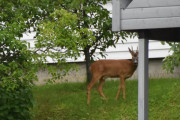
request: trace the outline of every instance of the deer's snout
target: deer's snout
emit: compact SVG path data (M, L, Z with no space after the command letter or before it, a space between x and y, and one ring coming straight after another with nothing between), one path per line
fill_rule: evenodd
M134 64L138 64L138 59L135 59L134 62Z

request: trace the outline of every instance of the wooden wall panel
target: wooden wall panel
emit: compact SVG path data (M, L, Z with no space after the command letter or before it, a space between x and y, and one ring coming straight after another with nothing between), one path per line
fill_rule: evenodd
M130 9L126 9L121 11L122 14L121 19L125 20L128 19L141 19L156 18L165 18L176 17L180 17L180 6L171 6L169 7L160 7L146 8L142 8Z
M121 23L121 29L124 30L131 30L146 29L167 28L173 28L180 27L180 17L175 17L171 18L158 18L142 19L134 19L122 20Z
M128 7L129 8L142 8L157 7L166 7L169 6L167 7L174 6L179 6L180 4L180 0L133 0Z

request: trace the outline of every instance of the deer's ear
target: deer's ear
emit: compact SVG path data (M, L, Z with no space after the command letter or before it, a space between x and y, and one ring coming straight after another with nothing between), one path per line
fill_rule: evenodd
M132 50L128 47L130 53L133 54Z
M140 52L136 51L137 54Z
M138 45L137 48L136 52L138 55Z

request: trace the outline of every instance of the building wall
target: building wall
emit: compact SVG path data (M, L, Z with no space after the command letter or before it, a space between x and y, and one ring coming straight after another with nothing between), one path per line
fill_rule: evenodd
M138 30L151 29L170 28L175 28L180 27L180 2L179 0L171 0L171 2L168 0L134 0L124 9L125 8L120 5L123 5L125 2L125 0L120 1L114 0L113 7L113 28L115 31L124 30Z
M138 46L138 38L136 37L132 38L126 38L126 40L124 40L120 39L115 45L115 47L110 47L105 50L104 53L106 56L106 58L102 58L100 55L98 50L96 50L95 55L95 60L102 59L131 59L131 55L129 54L128 47L133 47L134 50L136 50ZM168 51L170 47L168 44L162 45L160 41L154 40L149 40L149 58L163 58L172 53ZM25 34L21 40L22 40L26 41L30 43L30 47L33 48L34 46L34 42L37 40L33 38L35 36L35 32L34 32L30 34L29 33ZM84 56L82 52L81 55L77 60L69 59L66 61L71 62L84 62ZM49 63L53 63L53 61L51 60L49 60Z
M117 47L111 47L107 48L105 52L104 53L106 56L106 58L102 58L100 55L98 49L95 53L95 57L96 56L95 60L102 59L131 59L131 57L129 53L128 48L129 46L131 49L131 45L135 51L138 46L138 38L136 37L132 38L126 38L127 40L122 40L121 38L115 46ZM170 48L167 44L163 45L162 45L160 41L150 40L149 43L149 58L163 58L170 54L169 52L169 48ZM34 43L36 40L34 37L36 33L34 32L30 33L25 33L21 39L22 40L24 40L30 43L30 47L32 48L34 47ZM72 59L68 59L68 62L84 62L84 56L82 52L81 55L76 61ZM110 16L112 16L112 3L110 0L104 7L110 11ZM49 60L49 63L53 63L53 61L51 60ZM123 41L123 43L121 42Z

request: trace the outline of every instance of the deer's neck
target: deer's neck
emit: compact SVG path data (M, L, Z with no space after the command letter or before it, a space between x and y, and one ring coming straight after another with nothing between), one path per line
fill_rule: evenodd
M132 65L131 63L133 70L134 72L137 68L138 64L134 64L133 60L132 62L131 60Z
M138 64L134 64L134 72L137 68Z

